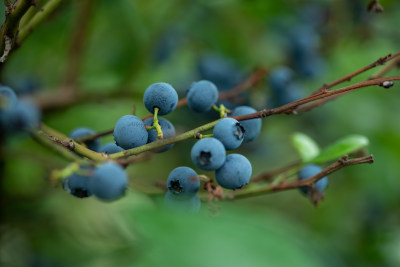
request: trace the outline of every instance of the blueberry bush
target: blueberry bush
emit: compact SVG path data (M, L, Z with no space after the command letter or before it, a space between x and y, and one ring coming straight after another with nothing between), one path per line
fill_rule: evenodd
M122 1L4 0L1 11L0 54L0 266L282 266L361 265L398 266L400 262L397 251L400 240L398 179L400 154L400 128L397 120L400 58L397 20L400 14L398 1L359 0L351 1L184 1L178 0Z

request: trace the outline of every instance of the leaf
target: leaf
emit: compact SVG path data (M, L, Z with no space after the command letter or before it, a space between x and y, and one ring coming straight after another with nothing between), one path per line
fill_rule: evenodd
M365 147L370 143L367 137L360 135L350 135L341 139L340 139L334 143L323 150L321 152L316 158L312 159L312 161L317 163L324 162L332 160L337 159L347 154L358 150Z
M299 154L301 158L304 162L309 161L318 156L320 150L316 142L310 137L302 133L297 132L292 135L291 140L294 147L295 147Z

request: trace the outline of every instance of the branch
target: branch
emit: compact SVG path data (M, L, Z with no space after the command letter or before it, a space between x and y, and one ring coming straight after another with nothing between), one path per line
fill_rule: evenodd
M1 64L5 62L9 54L15 46L17 39L20 20L21 20L23 16L34 3L34 0L20 0L13 3L9 1L6 6L6 19L1 29L0 40L1 43L0 48L0 53L2 54L0 62Z
M49 0L45 5L40 12L36 13L28 23L21 28L19 33L17 42L20 44L29 36L29 34L33 32L39 25L41 23L64 1L65 0Z
M301 166L302 162L303 161L296 161L286 166L270 171L262 173L254 177L250 180L250 183L256 183L262 181L271 181L273 177L277 175L288 171L297 167Z
M283 182L278 185L268 185L253 189L247 190L239 190L234 193L234 198L238 199L256 196L262 195L268 193L276 192L304 187L312 187L316 182L324 177L341 169L348 166L368 163L369 164L374 162L373 154L368 156L351 159L349 159L347 155L341 158L336 162L330 165L324 169L319 173L315 175L303 180L299 180L292 182L288 183Z

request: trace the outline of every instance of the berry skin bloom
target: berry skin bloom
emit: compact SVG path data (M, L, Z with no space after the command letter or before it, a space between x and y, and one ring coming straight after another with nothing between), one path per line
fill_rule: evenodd
M166 83L154 83L147 88L144 94L143 98L143 102L145 106L149 112L154 114L154 110L156 107L159 108L158 115L166 115L172 112L176 108L178 101L178 96L176 91L170 84Z
M117 153L123 151L123 148L120 147L115 144L116 143L111 142L102 146L99 150L99 152L102 152L108 154L112 154Z
M259 135L261 130L261 123L262 123L261 119L250 119L252 120L240 121L240 123L245 130L244 141L245 142L249 142L251 141ZM241 106L234 109L232 114L230 115L232 116L236 116L245 115L257 112L254 108L247 106Z
M188 167L178 167L171 171L168 177L167 184L168 191L177 196L185 198L191 197L197 193L199 189L200 185L200 181L198 178L198 174L192 169Z
M219 185L224 188L233 190L242 188L243 186L248 184L250 180L252 172L252 168L251 164L247 158L242 155L238 154L229 154L226 158L226 160L224 164L221 168L217 169L215 173L215 177Z
M199 168L203 170L215 170L221 167L225 160L226 155L226 151L224 146L217 138L208 137L200 140L196 142L191 151L191 158L194 164Z
M245 134L245 130L243 126L236 120L232 118L224 118L219 121L215 126L213 130L213 137L221 141L224 146L226 150L233 150L239 147L242 143L244 139Z
M189 108L197 112L205 112L211 110L213 104L217 103L218 97L218 90L216 86L211 82L206 80L202 80L197 82L193 82L188 90L187 95L187 99Z
M89 187L93 194L97 197L102 200L109 201L115 200L123 196L128 185L128 181L126 173L124 169L119 165L115 163L110 161L102 164L96 168L90 181Z
M145 125L140 118L132 115L125 115L118 120L114 128L113 136L116 144L124 149L129 149L133 148L138 147L147 143L148 137L148 133L145 127Z

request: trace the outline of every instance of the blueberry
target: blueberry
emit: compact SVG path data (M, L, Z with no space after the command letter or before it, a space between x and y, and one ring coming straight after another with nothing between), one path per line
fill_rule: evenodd
M306 165L300 170L298 175L300 180L306 179L319 173L323 170L320 166L313 164L309 164L307 165ZM318 190L322 193L328 185L328 177L326 176L319 180L314 184L313 188ZM302 193L307 194L309 190L307 187L301 187L300 189Z
M123 151L123 149L115 144L116 143L111 142L104 145L100 148L98 152L103 152L108 154L112 154L117 153Z
M277 92L285 91L286 87L291 83L292 83L294 75L293 71L290 68L283 66L275 68L270 72L268 80L271 89L274 93Z
M41 113L35 104L31 102L23 101L19 101L16 106L5 111L2 116L3 117L2 121L4 126L8 132L29 131L33 130L39 126L41 117Z
M178 96L176 91L170 84L166 83L154 83L147 88L145 92L143 97L143 101L145 106L149 112L154 113L154 108L157 107L159 108L158 115L165 115L170 113L176 108L178 100Z
M244 142L249 142L251 141L259 135L261 130L261 123L262 123L261 119L250 119L252 120L240 121L240 123L245 131L244 138ZM257 112L254 108L247 106L242 106L235 108L232 113L231 116L237 116L249 114Z
M244 139L245 134L245 130L243 126L236 120L232 118L224 118L217 123L214 128L213 133L214 138L218 139L224 145L226 150L231 150L235 149L240 146Z
M62 180L64 190L74 196L79 198L83 198L88 197L92 195L92 191L89 188L90 178L91 180L90 176L86 176L79 174L75 173L67 177ZM91 169L85 168L81 168L82 171L89 172L90 170Z
M72 139L77 139L86 137L90 135L95 134L95 131L87 127L80 127L73 129L69 135L69 137ZM99 151L101 144L100 139L96 138L97 139L86 141L84 143L88 149L95 151Z
M173 211L181 212L186 213L196 213L200 210L201 204L200 197L196 194L188 198L182 198L176 195L169 191L165 194L164 200L164 204L167 209Z
M163 118L158 118L159 124L160 124L164 139L165 138L167 138L175 136L176 132L174 127L172 123L167 120ZM156 129L153 129L148 131L148 138L147 143L149 143L153 142L157 140L157 133ZM159 153L167 151L170 149L174 146L174 144L170 144L163 147L157 149L154 151ZM144 121L145 126L153 126L154 118L149 118Z
M188 90L187 95L188 107L197 112L205 112L211 110L213 104L217 103L218 97L218 90L216 86L211 82L206 80L201 80L203 81L193 82Z
M116 144L124 149L129 149L141 146L147 143L148 137L148 133L142 120L136 116L130 115L125 115L118 120L114 128L113 136Z
M0 113L2 109L3 110L10 109L16 107L18 102L18 99L14 91L8 87L4 86L0 86Z
M207 137L209 138L204 138L196 142L191 151L191 158L194 164L199 168L203 170L215 170L219 168L224 164L226 155L226 151L224 146L218 139Z
M252 172L252 168L251 164L247 158L242 155L238 154L230 154L226 156L225 162L221 168L217 169L215 173L215 177L219 185L224 188L231 189L235 190L241 188L249 183L251 176Z
M128 183L127 175L123 168L119 165L115 163L110 161L102 164L96 168L90 181L89 187L95 196L102 200L109 201L117 199L123 196L127 187Z
M198 192L200 186L200 182L198 178L198 174L192 169L188 167L178 167L171 171L168 177L167 184L168 191L177 196L185 198L191 197Z

